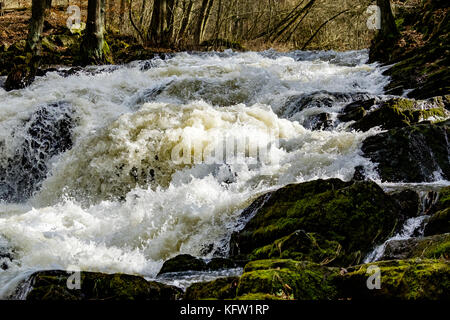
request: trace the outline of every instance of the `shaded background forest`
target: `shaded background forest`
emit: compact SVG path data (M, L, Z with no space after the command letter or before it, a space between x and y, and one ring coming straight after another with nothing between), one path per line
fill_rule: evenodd
M106 31L110 34L131 37L137 42L146 47L169 48L175 50L197 49L201 47L212 49L227 47L238 49L258 50L272 47L281 50L303 49L314 50L347 50L367 48L375 32L368 29L366 23L370 15L367 11L368 6L376 2L364 0L262 0L255 1L241 0L105 0L105 21ZM6 7L5 15L1 17L0 42L10 45L18 40L26 38L27 26L30 16L31 0L4 0ZM51 10L46 23L55 26L64 26L70 14L66 12L68 5L78 5L81 9L81 20L86 22L88 1L72 0L53 0ZM398 1L402 6L413 5L419 0ZM159 10L154 9L159 6Z

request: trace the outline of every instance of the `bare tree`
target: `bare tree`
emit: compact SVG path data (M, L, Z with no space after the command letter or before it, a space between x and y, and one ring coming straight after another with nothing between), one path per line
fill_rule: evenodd
M104 41L104 26L105 4L105 0L88 0L88 14L85 34L80 48L81 60L83 64L100 63L104 61L103 51Z

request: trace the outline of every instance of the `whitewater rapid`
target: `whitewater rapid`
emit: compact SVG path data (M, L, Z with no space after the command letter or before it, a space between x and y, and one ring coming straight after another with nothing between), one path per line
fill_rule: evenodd
M32 196L22 201L0 201L0 250L9 252L13 259L8 261L6 270L0 269L0 297L8 297L19 280L36 270L63 269L76 266L83 270L110 273L120 272L140 275L150 279L156 276L164 260L181 253L207 258L226 255L228 239L232 232L240 228L240 212L260 194L290 183L329 178L351 179L357 166L364 166L367 176L377 179L373 164L361 155L360 147L365 138L378 132L376 128L364 133L351 131L337 121L330 130L310 130L311 118L324 112L330 113L334 121L338 112L355 97L381 97L388 78L382 75L383 69L375 64L367 64L367 51L336 52L295 52L283 54L274 51L238 53L228 51L224 53L179 53L165 59L158 58L118 67L108 66L87 69L67 77L55 71L39 78L28 88L7 93L0 87L0 168L8 167L8 159L15 158L29 136L25 123L43 106L59 103L70 106L74 125L71 129L72 145L70 149L45 159L47 169L42 181L36 182ZM222 143L225 138L247 147L230 162L214 158L208 163L205 150L212 150ZM197 147L202 151L196 163L175 163L172 156L176 147L195 158ZM266 153L253 160L251 146L269 146ZM14 181L7 181L1 186L14 189ZM20 175L20 167L9 166L8 170L18 170L16 177ZM298 109L299 101L305 106Z

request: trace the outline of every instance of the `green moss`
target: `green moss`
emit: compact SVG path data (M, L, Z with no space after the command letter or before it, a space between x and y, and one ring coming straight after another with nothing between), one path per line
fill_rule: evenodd
M450 290L450 265L448 261L442 260L428 260L415 259L411 260L406 260L382 261L374 263L350 268L348 273L336 279L336 284L339 289L340 298L349 299L429 299L433 300L440 299L448 299ZM372 273L367 273L368 266L376 266L380 268L381 276L381 289L377 289L369 290L367 286L367 279Z
M443 120L447 117L447 113L444 107L436 103L436 106L432 105L428 107L423 107L424 103L420 103L414 100L402 98L395 98L385 102L377 109L356 122L353 126L354 129L359 130L366 131L373 127L380 126L384 129L402 128L414 124L432 117Z
M447 207L447 208L439 211L433 214L425 228L425 232L424 230L425 235L432 235L436 234L449 233L450 231L450 207Z
M227 299L232 299L236 297L236 292L237 286L239 279L238 277L229 277L225 278L220 278L216 280L209 282L196 283L187 288L185 295L185 300L205 300L218 299L222 300Z
M247 294L237 297L236 301L237 300L286 300L284 296L280 295L276 295L259 293L249 293L251 294Z
M249 257L251 260L266 259L274 259L278 258L299 260L307 260L325 264L334 260L340 256L342 247L338 242L325 240L320 235L312 233L307 233L301 230L299 230L287 236L277 240L271 244L254 250Z
M28 281L30 282L32 289L26 297L27 300L171 300L175 299L181 294L181 290L174 287L155 282L149 282L142 278L137 276L121 274L114 274L110 275L98 273L86 272L81 272L81 289L75 289L71 290L67 288L68 277L72 275L62 271L44 271L33 274Z
M238 297L245 296L250 294L267 295L273 296L284 299L315 300L321 300L332 299L336 294L335 289L331 282L338 272L336 268L327 268L314 263L300 262L292 260L263 260L251 262L245 267L244 273L240 279L237 291Z
M325 252L317 251L318 258L323 253L332 255L338 243L342 246L342 254L339 259L334 260L333 263L351 264L369 251L376 244L386 239L396 227L400 209L398 204L378 186L372 182L345 182L335 179L319 180L296 185L290 185L275 191L240 233L232 235L231 245L233 254L247 255L253 252L255 256L271 254L275 257L276 247L286 239L282 239L297 230L304 230L308 233L317 233L322 241ZM259 251L253 251L266 246L273 246L264 248Z

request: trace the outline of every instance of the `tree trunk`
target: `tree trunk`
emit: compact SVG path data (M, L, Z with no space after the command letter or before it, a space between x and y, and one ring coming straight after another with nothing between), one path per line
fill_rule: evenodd
M389 0L377 0L377 5L380 9L381 13L381 28L380 32L381 36L386 37L386 36L390 37L398 35L398 30L392 12L391 5Z
M183 13L183 16L180 28L178 35L178 39L183 39L188 26L189 25L193 6L193 0L189 0L189 2Z
M396 47L398 39L400 34L396 26L395 20L392 13L390 2L389 0L377 0L377 5L379 6L381 13L381 28L376 36L373 41L369 53L369 61L372 62L377 61L385 63L390 63L393 58L393 53Z
M51 6L51 0L32 0L32 15L27 39L26 48L27 52L37 53L43 29L46 12Z
M201 6L194 34L194 44L199 45L201 41L201 37L205 20L206 13L209 3L209 1L213 1L211 0L202 0Z
M174 0L155 0L152 15L150 27L149 38L150 42L154 45L161 46L166 46L170 45L172 39L173 23Z
M103 56L104 34L104 30L105 0L88 0L88 14L85 34L81 46L81 50L80 50L82 62L83 64L102 63L104 58Z
M22 64L16 65L9 73L4 85L5 90L7 91L24 88L29 85L34 81L35 76L40 64L40 47L42 31L43 31L44 22L47 10L51 7L51 0L32 0L32 15L25 47L25 58Z

